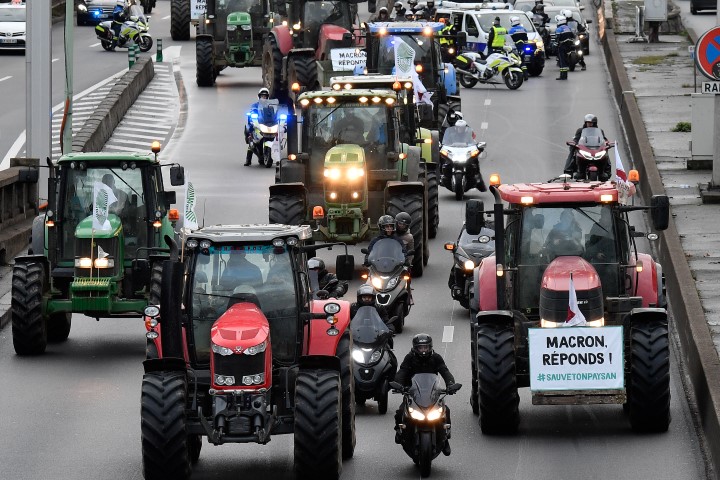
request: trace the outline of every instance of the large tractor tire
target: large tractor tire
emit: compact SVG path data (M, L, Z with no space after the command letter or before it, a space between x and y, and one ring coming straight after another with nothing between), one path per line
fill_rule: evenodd
M283 55L280 50L274 37L268 36L263 45L262 62L262 68L263 86L270 91L270 98L280 98L285 92L282 88L282 73Z
M141 428L143 472L145 480L189 479L191 471L191 462L185 412L186 394L187 387L184 375L178 372L153 372L143 375L141 394Z
M630 371L627 379L628 393L627 403L630 422L634 431L641 432L664 432L668 430L670 419L670 370L668 328L667 321L650 321L650 322L632 325L630 335L631 344L630 357Z
M269 223L274 224L297 225L301 225L305 218L306 211L304 198L300 195L284 194L279 194L275 195L271 195L269 201Z
M439 227L439 198L438 175L436 170L427 171L428 193L428 237L432 239L436 238Z
M304 369L299 372L296 380L294 434L294 467L298 478L307 478L338 479L342 470L342 417L341 380L339 372L333 370L315 369Z
M170 21L171 38L175 41L186 41L190 39L190 25L191 19L190 0L171 0Z
M337 347L337 355L340 360L341 369L340 373L341 377L342 401L342 454L344 460L353 456L356 443L355 416L354 387L354 381L353 362L351 353L352 349L352 340L348 329L343 335Z
M401 212L406 212L411 215L412 221L410 231L413 236L415 244L415 252L411 272L413 277L422 277L424 266L425 247L424 242L424 218L423 199L421 193L407 193L405 194L391 196L388 200L387 209L386 213L394 217Z
M148 305L153 305L160 306L161 288L162 282L163 262L157 261L152 264L151 276L150 281L149 288Z
M17 262L13 269L11 311L13 344L17 355L36 355L45 353L48 339L47 325L42 310L42 296L44 289L45 276L43 264L39 263Z
M47 322L47 340L51 343L57 343L64 342L68 338L71 328L71 323L72 313L57 313L50 316Z
M212 87L215 83L215 78L213 42L211 38L204 38L196 38L196 82L199 87Z
M317 65L314 57L310 56L298 56L293 56L288 59L287 71L288 83L287 88L289 89L292 84L296 82L299 83L301 87L305 87L309 90L315 90L319 88Z
M515 368L514 333L512 325L478 324L475 347L476 351L478 390L478 399L480 416L479 423L484 434L508 434L515 433L519 424L519 399Z

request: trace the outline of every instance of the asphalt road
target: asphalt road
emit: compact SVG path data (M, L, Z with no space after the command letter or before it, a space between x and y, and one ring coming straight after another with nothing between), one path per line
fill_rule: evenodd
M453 413L452 457L439 456L433 463L433 478L542 479L704 479L705 465L675 361L671 377L673 421L667 434L637 435L632 432L620 406L531 406L527 389L521 390L521 422L519 434L511 437L483 437L469 404L469 314L451 299L446 284L451 258L441 245L455 240L463 220L463 202L456 202L451 191L440 190L441 223L437 238L431 241L431 258L423 277L413 282L416 303L407 319L406 330L394 340L398 357L408 351L413 334L425 331L433 336L436 350L443 355L463 389L448 401ZM144 354L144 329L140 320L94 320L75 315L69 341L49 346L47 355L33 359L14 356L9 327L0 332L0 404L0 477L16 479L141 479L139 398ZM497 171L505 183L547 180L561 171L567 151L566 143L589 111L597 115L608 138L622 139L598 44L593 44L587 72L571 73L569 82L555 82L558 70L552 59L542 77L531 79L517 91L481 86L462 91L465 118L487 144L488 157L481 166L485 175ZM261 85L259 68L223 71L216 88L200 89L195 84L194 43L183 43L178 60L188 102L188 118L181 136L162 153L163 160L183 163L200 199L195 211L207 224L267 222L268 186L273 182L273 172L257 166L243 167L245 148L241 133L246 108ZM419 478L419 471L393 441L392 415L378 416L374 401L358 411L356 456L344 465L343 479ZM215 447L206 443L193 475L194 479L231 479L261 476L276 479L292 478L292 436L277 436L266 446L250 444ZM468 198L480 198L490 205L491 195L472 192ZM156 17L163 17L168 3L160 1ZM349 299L360 283L351 284ZM352 247L358 261L360 248ZM621 144L624 160L628 154Z

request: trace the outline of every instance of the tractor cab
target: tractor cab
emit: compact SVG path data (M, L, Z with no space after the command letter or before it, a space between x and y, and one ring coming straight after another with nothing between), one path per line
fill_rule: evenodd
M292 29L293 35L293 44L295 48L311 48L316 49L316 59L321 60L329 54L330 49L338 47L349 47L352 43L353 19L350 2L337 0L302 0L300 1L286 2L284 10L280 11L281 15L287 18L288 27Z

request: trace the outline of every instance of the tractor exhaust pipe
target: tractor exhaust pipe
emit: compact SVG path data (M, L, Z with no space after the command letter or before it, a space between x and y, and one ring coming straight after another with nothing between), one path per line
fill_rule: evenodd
M171 250L170 259L163 262L160 308L161 313L160 320L162 331L162 349L164 358L184 358L181 313L184 265L178 261L178 248L174 240L166 235L165 239Z

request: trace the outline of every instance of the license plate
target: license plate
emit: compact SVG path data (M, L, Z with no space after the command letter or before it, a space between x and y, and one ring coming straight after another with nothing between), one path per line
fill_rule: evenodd
M17 39L11 38L0 38L0 43L17 43L18 41Z

